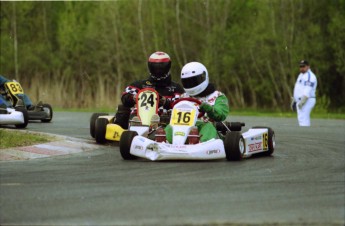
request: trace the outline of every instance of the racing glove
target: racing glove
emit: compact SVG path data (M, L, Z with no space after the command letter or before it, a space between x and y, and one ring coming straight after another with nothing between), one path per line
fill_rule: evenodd
M296 111L296 102L292 96L291 98L291 102L290 107L292 111Z
M213 111L213 107L205 102L204 102L199 106L199 110L202 112L209 113Z
M221 121L225 120L229 112L228 100L227 99L225 95L221 95L217 97L217 98L214 105L209 105L208 103L204 102L199 106L200 111L202 112L206 112L208 117L213 120L216 121Z
M131 93L128 93L124 94L121 98L122 104L126 107L133 107L135 105L136 101L136 95L130 94Z
M308 97L304 96L303 95L299 103L298 104L298 108L301 109L304 105L308 99Z
M159 99L159 106L164 106L165 105L167 100L164 96L160 96Z
M171 101L170 99L160 95L159 103L159 107L163 107L163 108L168 110L171 109Z

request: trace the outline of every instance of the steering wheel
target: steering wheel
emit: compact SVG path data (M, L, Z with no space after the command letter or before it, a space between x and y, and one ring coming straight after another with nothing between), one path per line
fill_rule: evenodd
M189 101L195 103L199 106L203 103L199 100L195 98L189 97L183 97L185 98L180 98L174 101L171 106L172 106L172 108L178 103L182 101ZM199 111L198 119L199 118L201 117L204 116L205 112L203 112Z

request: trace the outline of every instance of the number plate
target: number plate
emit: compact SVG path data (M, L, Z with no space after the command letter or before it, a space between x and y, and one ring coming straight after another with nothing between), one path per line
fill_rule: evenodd
M158 97L158 93L154 90L150 88L146 88L141 90L138 94L137 101L137 105L138 115L141 119L142 125L150 125L152 116L158 112L158 101L157 103Z
M195 122L194 123L196 113L195 109L190 109L174 108L172 113L171 120L170 124L174 126L178 125L179 126L193 126Z
M268 133L264 133L263 136L263 150L268 150Z
M6 85L8 89L13 95L20 94L24 94L24 92L21 86L18 82L8 82L4 85Z

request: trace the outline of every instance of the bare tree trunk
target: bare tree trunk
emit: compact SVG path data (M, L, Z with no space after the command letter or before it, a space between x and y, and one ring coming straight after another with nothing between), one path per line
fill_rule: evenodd
M236 94L238 98L238 101L241 108L242 106L242 109L245 105L245 101L243 95L243 88L242 83L238 76L234 77L236 78L236 84L237 82L236 89Z
M140 38L142 46L142 47L144 58L146 58L147 52L145 43L144 38L143 24L142 19L142 0L139 0L138 11L138 16L139 28Z
M12 22L13 32L14 50L14 56L15 74L15 78L19 80L21 79L18 76L19 67L18 64L18 47L17 32L16 15L16 5L15 7L16 2L13 2L13 7Z
M179 1L176 1L176 19L178 32L178 36L181 48L180 47L182 54L183 58L183 62L186 63L187 60L185 52L184 43L182 37L181 25L180 20L180 12Z
M114 16L113 23L114 34L115 44L115 48L116 76L116 85L115 96L113 99L116 105L117 106L121 97L122 89L123 77L123 73L121 61L121 49L120 40L117 21L121 21L117 18L118 13L117 8L116 6L113 15Z
M273 72L270 64L268 60L267 62L267 67L269 71L269 74L271 78L272 83L274 87L274 89L269 91L271 91L271 98L273 102L273 107L276 108L278 106L276 98L274 94L275 92L281 101L281 94L278 86L275 80Z

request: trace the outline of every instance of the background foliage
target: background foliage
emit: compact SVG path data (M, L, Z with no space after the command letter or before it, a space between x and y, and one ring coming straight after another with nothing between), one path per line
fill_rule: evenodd
M308 59L314 72L318 77L317 107L329 111L344 112L345 54L345 0L172 0L121 0L117 1L55 1L1 2L1 39L0 74L10 78L16 78L35 102L41 99L56 106L65 107L115 107L119 102L121 93L126 85L136 79L145 79L148 75L146 61L151 53L158 50L167 52L173 59L172 69L173 79L178 81L180 71L184 64L191 61L200 61L208 68L211 80L221 90L228 95L232 109L247 108L288 110L295 80L298 74L298 62L302 59Z

